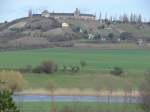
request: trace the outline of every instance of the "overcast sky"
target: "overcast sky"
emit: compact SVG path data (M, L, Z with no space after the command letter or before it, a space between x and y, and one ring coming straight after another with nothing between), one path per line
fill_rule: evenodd
M143 16L143 18L149 20L150 18L150 0L0 0L0 20L1 22L6 21L4 20L10 21L17 18L24 17L28 15L28 10L31 9L32 9L34 13L39 13L44 10L46 9L50 11L61 12L73 12L75 8L79 8L80 9L82 13L92 13L97 15L98 17L100 10L104 16L106 12L109 15L118 16L121 14L127 13L128 14L133 13L137 13L137 14L141 13Z

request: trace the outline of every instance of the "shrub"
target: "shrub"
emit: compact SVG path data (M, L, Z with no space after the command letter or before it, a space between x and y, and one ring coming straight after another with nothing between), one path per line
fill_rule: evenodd
M110 40L113 40L114 36L114 34L113 33L109 33L108 36Z
M69 66L63 65L63 71L66 72L70 72L74 73L79 72L80 68L81 67L76 66L72 66L72 65Z
M77 33L79 33L81 28L80 27L80 26L71 25L73 31Z
M103 25L101 26L96 27L100 30L105 28L105 25Z
M97 32L94 36L95 41L96 40L99 40L101 38L101 34Z
M111 74L118 76L121 76L122 72L123 74L123 69L118 67L115 67L111 72Z
M81 67L85 67L87 65L86 61L81 60L80 63Z
M124 32L120 34L120 39L123 40L132 40L133 38L133 37L132 33L126 32Z
M72 69L73 74L74 73L79 72L80 68L77 66L73 66Z
M83 33L87 35L88 33L89 32L85 29L84 28Z
M2 86L1 85L2 89L11 91L12 92L17 91L21 91L23 89L24 81L23 77L21 73L16 71L1 71L0 74L0 80L4 82L5 82Z
M33 72L38 73L47 73L45 74L56 72L58 67L57 66L53 61L46 61L44 62L38 66L33 70Z

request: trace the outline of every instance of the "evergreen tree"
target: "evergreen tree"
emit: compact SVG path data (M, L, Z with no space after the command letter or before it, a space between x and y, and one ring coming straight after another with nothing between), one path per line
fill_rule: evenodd
M16 104L15 106L15 102L13 102L13 100L11 96L12 94L10 92L6 91L0 91L0 112L19 112L19 109L18 111Z

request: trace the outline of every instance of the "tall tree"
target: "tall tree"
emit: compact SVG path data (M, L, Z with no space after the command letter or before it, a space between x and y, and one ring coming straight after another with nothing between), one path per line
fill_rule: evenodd
M125 15L124 13L123 17L123 21L124 23L128 23L129 21L129 19L126 13Z
M137 20L139 24L142 23L142 16L143 15L139 14L138 19L139 20Z
M102 15L100 11L99 20L100 22L102 19Z
M13 94L7 91L0 91L0 112L19 112L19 109L18 111L16 104L15 106L15 102L13 100L11 96Z
M131 13L130 18L130 23L133 23L133 13Z
M105 17L105 22L108 22L108 17L106 12Z
M140 90L142 101L142 102L141 106L144 111L145 112L150 112L150 85L149 87L150 83L150 71L149 71L147 72L146 72L145 76L145 80L143 81L141 85Z

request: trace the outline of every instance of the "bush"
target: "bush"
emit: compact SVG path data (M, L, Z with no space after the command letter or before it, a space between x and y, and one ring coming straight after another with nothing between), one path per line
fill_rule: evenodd
M100 30L105 28L105 25L103 25L101 26L96 27Z
M77 33L79 33L81 28L79 27L81 26L78 26L72 25L72 30Z
M17 91L21 91L23 89L24 81L23 77L21 73L16 71L1 71L0 74L0 80L4 82L5 83L1 86L3 90L7 90L12 92Z
M57 66L53 61L46 61L44 62L38 66L32 71L35 73L44 73L49 74L47 73L52 73L56 72L58 67Z
M132 40L133 38L133 37L132 33L126 32L124 32L120 34L120 39L123 40Z
M114 35L113 33L109 33L108 36L108 37L111 41L112 39L113 41Z
M123 73L123 69L118 67L115 67L111 72L111 74L118 76L121 76Z
M82 68L86 66L87 65L86 61L81 60L80 63L80 64Z
M71 72L75 73L78 72L79 72L80 68L77 66L72 66L71 69L72 67Z
M99 40L101 38L101 34L97 32L94 36L95 41L96 40Z
M63 71L66 72L70 72L74 73L79 72L80 68L81 67L76 66L72 66L72 65L69 66L63 65Z

